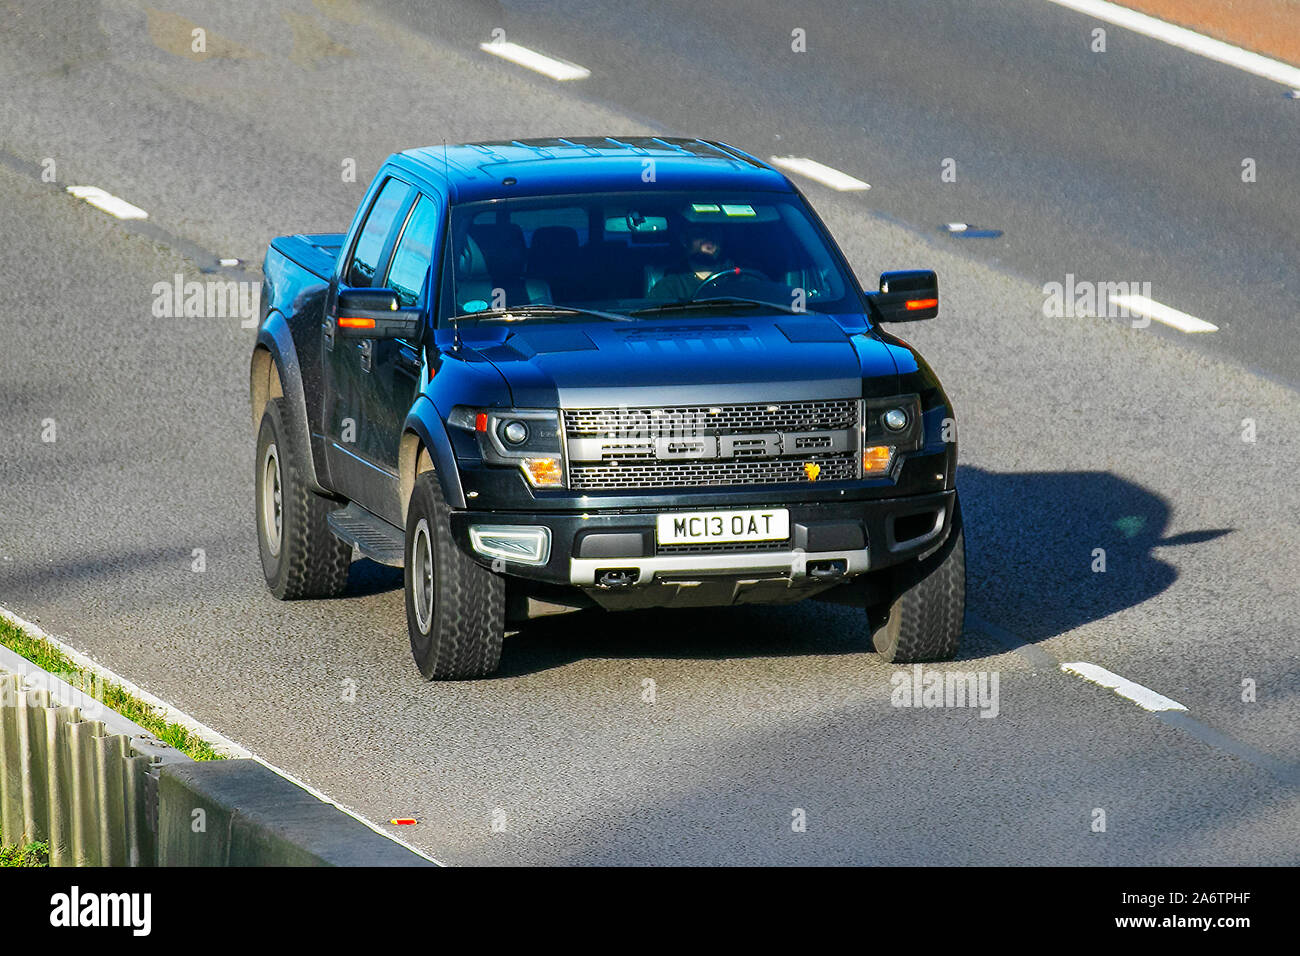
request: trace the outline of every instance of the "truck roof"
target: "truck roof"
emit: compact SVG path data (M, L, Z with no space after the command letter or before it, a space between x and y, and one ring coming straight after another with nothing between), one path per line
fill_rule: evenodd
M407 150L390 158L390 162L445 183L451 203L499 198L645 189L651 181L659 188L687 188L790 192L795 190L784 174L752 156L725 144L699 139L637 136L542 138L423 147Z

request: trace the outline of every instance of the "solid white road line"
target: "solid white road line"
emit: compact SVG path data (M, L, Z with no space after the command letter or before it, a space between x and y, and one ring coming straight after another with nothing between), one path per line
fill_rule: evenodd
M1074 662L1060 664L1061 670L1081 677L1086 680L1112 690L1117 694L1135 703L1149 712L1169 711L1187 711L1185 706L1150 689L1113 673L1097 665L1086 662Z
M78 666L120 686L125 691L161 713L168 722L177 724L208 743L218 752L229 758L254 760L280 776L310 793L319 800L335 807L364 825L422 857L440 865L444 864L351 809L331 799L326 795L285 771L139 687L130 681L30 622L0 606L0 616L16 627L55 646Z
M838 191L870 190L870 184L808 158L799 157L771 157L770 162L777 167L812 179Z
M97 187L91 186L67 186L67 192L91 205L120 219L147 219L148 215L146 211Z
M558 81L565 81L588 78L591 72L584 67L554 58L511 42L501 41L492 41L479 44L481 50L543 74Z
M1053 3L1089 15L1208 58L1293 88L1300 87L1300 68L1284 63L1132 10L1106 0L1048 0Z
M1191 315L1172 308L1142 295L1119 295L1109 297L1110 302L1125 309L1134 314L1148 317L1186 333L1202 333L1219 331L1217 326Z

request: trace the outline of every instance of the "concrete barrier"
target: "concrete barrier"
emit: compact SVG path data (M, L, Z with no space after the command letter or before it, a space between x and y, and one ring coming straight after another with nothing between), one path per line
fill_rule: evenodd
M162 767L159 786L159 837L161 865L202 866L341 866L419 866L432 864L330 804L324 802L255 760L237 759Z
M251 758L196 762L102 704L97 698L46 672L8 649L0 646L0 830L6 843L48 842L51 866L321 866L344 865L423 866L434 864Z

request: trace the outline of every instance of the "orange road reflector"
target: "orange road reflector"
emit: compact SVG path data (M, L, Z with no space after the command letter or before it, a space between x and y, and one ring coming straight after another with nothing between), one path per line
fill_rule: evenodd
M392 825L415 825L418 820L411 818L397 818L389 820Z

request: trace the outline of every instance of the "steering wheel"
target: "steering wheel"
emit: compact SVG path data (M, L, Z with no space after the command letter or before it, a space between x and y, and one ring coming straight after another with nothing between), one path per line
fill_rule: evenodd
M772 281L764 274L755 269L740 267L733 267L716 272L704 279L691 296L692 301L707 287L726 277L738 278L745 276L764 282Z

